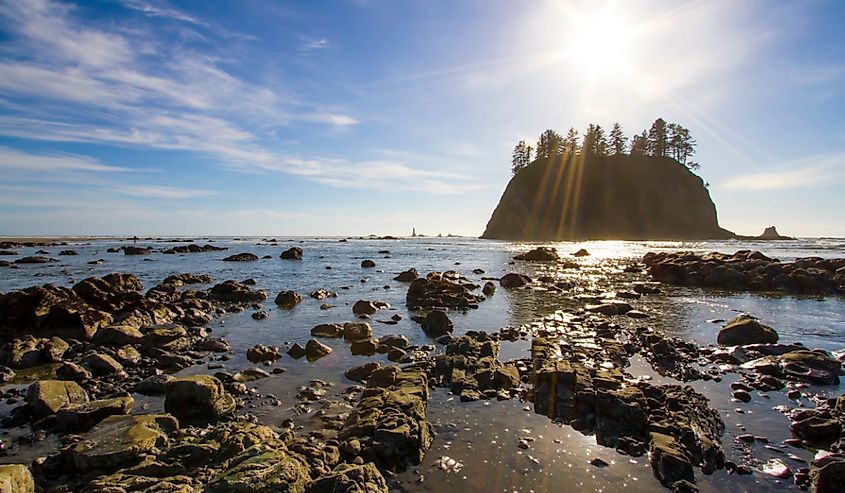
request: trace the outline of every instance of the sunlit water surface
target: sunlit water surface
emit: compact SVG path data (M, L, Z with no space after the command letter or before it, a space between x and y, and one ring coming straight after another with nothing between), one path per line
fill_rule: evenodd
M476 283L514 271L532 276L547 275L574 280L577 287L570 293L499 290L476 310L451 313L457 336L469 330L497 331L503 327L519 326L558 310L574 310L584 306L571 295L623 289L630 282L646 280L644 275L624 273L621 267L640 260L647 251L691 250L701 252L753 249L785 261L806 256L845 257L845 240L836 238L774 242L625 242L609 241L553 244L563 257L584 247L593 255L578 260L582 269L562 271L548 264L512 263L512 255L537 245L459 238L421 238L394 240L319 238L279 238L275 247L259 238L196 238L194 243L228 247L229 251L165 256L157 250L180 244L155 240L138 241L138 246L153 246L157 251L147 257L106 253L107 248L132 243L115 239L46 248L60 263L0 269L0 292L46 283L69 286L87 277L123 271L137 275L148 289L174 273L210 274L216 281L253 279L271 295L262 308L271 312L270 319L254 321L250 310L216 319L209 327L232 344L232 358L223 365L229 372L251 366L244 356L245 350L257 343L281 346L295 342L304 344L313 325L353 320L351 305L359 299L386 301L392 309L376 313L371 322L375 338L388 333L401 333L418 345L434 343L420 329L405 306L406 285L392 280L397 273L414 266L421 274L455 269ZM394 477L397 487L409 491L511 492L516 491L662 491L645 457L631 458L597 445L595 439L533 413L529 403L516 400L463 403L443 389L433 391L427 413L438 434L422 465ZM773 296L665 286L664 293L633 301L635 308L651 313L653 318L642 322L701 344L714 344L719 325L707 320L730 318L741 312L751 313L777 329L783 342L796 341L830 350L845 349L845 300L840 297ZM276 363L287 371L251 384L262 395L271 394L283 402L281 406L271 406L268 399L256 399L247 406L264 423L276 427L289 417L306 430L319 426L314 414L295 408L298 388L316 377L334 384L327 397L338 399L352 383L343 377L343 370L373 360L390 365L384 356L353 356L342 340L325 340L335 351L312 364L284 357ZM788 420L771 408L782 404L795 406L778 392L741 406L745 414L736 414L737 404L730 401L728 383L737 377L728 375L721 383L697 382L692 386L709 396L727 424L723 444L729 459L739 460L749 451L736 447L733 437L744 432L767 436L773 444L789 437ZM696 475L700 491L769 491L791 487L760 473L736 478L720 471L710 476ZM321 287L339 293L336 299L314 300L307 297L293 310L279 309L271 302L279 291L291 289L304 295ZM502 342L500 360L528 357L529 341ZM654 372L641 358L633 357L630 373L650 376L657 382L672 382ZM43 445L56 443L50 436L40 447L19 450L5 461L27 460L45 451ZM436 459L449 456L464 464L459 472L446 473L434 466ZM241 252L273 257L252 262L222 262L224 256ZM304 249L303 261L280 261L280 252L294 245ZM160 411L162 400L138 397L136 411ZM784 455L755 444L751 455L758 460L776 457L786 460ZM396 326L377 323L397 313L403 318ZM590 465L589 460L599 457L611 465L602 469ZM516 447L519 438L533 438L527 451ZM812 453L791 448L789 452L808 460ZM79 256L56 256L61 249L77 250ZM20 256L31 255L42 248L19 248ZM184 373L209 372L204 365L186 369ZM360 268L363 259L374 259L376 268ZM842 392L839 388L816 389L832 396ZM325 311L319 306L327 301L335 306ZM102 265L87 265L94 259L104 259Z

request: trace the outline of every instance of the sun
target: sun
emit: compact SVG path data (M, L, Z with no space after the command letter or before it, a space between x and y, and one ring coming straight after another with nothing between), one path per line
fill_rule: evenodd
M568 41L571 58L576 64L591 72L600 72L616 69L625 62L632 47L631 27L620 11L611 4L595 11L581 12L573 19L571 37Z

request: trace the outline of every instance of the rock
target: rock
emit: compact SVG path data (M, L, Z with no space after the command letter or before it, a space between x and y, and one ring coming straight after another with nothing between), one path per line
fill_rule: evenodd
M500 279L500 285L505 288L516 288L524 286L531 283L531 279L528 277L520 274L512 273L508 273Z
M57 262L58 260L49 257L36 255L38 256L29 256L14 260L14 264L42 264L54 262Z
M14 369L23 369L50 363L60 362L70 346L65 341L58 337L48 339L26 336L21 339L16 339L4 345L0 350L0 363Z
M0 384L4 384L10 382L14 379L16 374L12 369L5 366L0 365Z
M586 249L582 248L577 251L571 254L572 256L577 257L583 257L590 256L590 254Z
M262 291L253 291L247 286L236 281L228 280L211 288L208 295L213 299L224 302L233 303L248 303L261 302L267 298L266 292Z
M496 287L494 283L489 281L485 282L482 289L482 293L486 296L491 296L495 293Z
M370 462L362 465L341 464L333 472L319 477L307 487L306 493L385 493L389 491L387 483L375 464Z
M371 338L365 339L352 341L350 347L351 353L354 355L360 355L371 356L375 354L378 347L377 342Z
M344 373L345 377L350 380L361 383L366 381L374 371L382 367L378 362L369 362L360 366L349 369Z
M301 260L302 258L303 250L299 247L292 247L282 253L280 259L295 260Z
M303 458L285 451L284 447L274 448L263 446L254 446L245 451L228 463L228 468L211 481L204 490L209 493L283 492L294 493L304 492L307 484L311 482L308 465Z
M379 338L378 343L391 347L403 349L408 347L409 341L407 337L403 335L397 334L388 334Z
M320 342L315 339L309 339L306 344L305 349L305 355L309 361L313 361L329 354L332 352L332 349L328 346Z
M593 305L586 305L585 310L589 312L598 313L609 316L625 314L633 310L630 304L624 302L614 301L615 302L604 303Z
M419 274L415 268L411 268L402 272L392 279L396 281L403 282L411 282L419 278Z
M762 240L792 240L796 239L787 236L783 236L779 234L775 226L771 226L765 228L763 233L755 238Z
M471 294L465 285L453 282L443 275L433 273L425 278L421 278L411 282L406 295L406 304L410 309L429 308L454 308L459 309L478 308L478 303L482 301L483 297Z
M161 395L165 394L167 384L176 379L173 376L165 374L160 374L158 375L154 375L146 378L137 383L134 388L134 392L138 393L142 395L151 396Z
M310 333L313 337L336 338L344 336L344 327L339 324L319 324L311 329Z
M87 392L75 382L71 381L49 380L41 380L30 385L27 390L26 399L34 416L39 419L55 414L58 410L67 405L82 404L87 403L89 400Z
M106 418L113 415L124 415L129 414L134 403L134 399L130 396L92 401L84 404L70 405L64 407L58 410L56 414L56 421L58 425L63 427L68 430L77 431L86 431L90 429Z
M427 314L421 325L425 333L430 337L436 338L452 332L453 328L453 324L444 310L433 310Z
M72 290L87 303L97 309L108 312L114 312L124 309L130 304L138 301L143 298L141 291L143 287L139 279L135 276L130 274L112 273L100 278L94 277L89 277L73 286Z
M515 260L534 261L543 261L545 262L556 261L560 259L559 255L556 249L547 247L539 247L525 253L517 255L513 257Z
M85 363L96 376L110 376L122 374L125 377L125 372L122 365L109 355L101 353L93 353L85 358Z
M288 290L279 293L275 299L275 303L279 306L285 308L292 308L302 301L302 297L297 293L293 291Z
M132 246L125 246L121 248L123 249L125 255L149 255L152 249L151 247L144 248Z
M778 334L771 327L761 324L755 319L747 315L741 315L727 322L719 332L717 339L718 345L728 346L752 344L759 344L776 343L778 339Z
M94 335L92 342L100 346L123 346L140 343L143 338L142 332L136 327L129 325L112 325L99 329Z
M374 268L376 265L374 261L368 259L361 261L361 267L364 268Z
M78 382L82 382L92 378L92 374L85 368L73 362L64 362L61 366L56 369L56 377L60 380L68 380Z
M150 414L151 415L118 415L107 417L86 434L82 440L72 448L71 455L74 465L82 471L94 471L111 472L123 467L134 465L142 461L144 455L167 443L167 434L177 429L179 425L174 416Z
M252 363L269 362L273 362L282 357L282 354L278 348L259 344L247 350L246 355L247 359Z
M343 324L343 336L346 341L358 341L371 338L372 334L372 328L368 323L362 322L348 322Z
M22 464L0 464L0 492L5 493L35 493L35 484L33 476L31 472L27 466Z
M781 460L776 458L773 458L762 464L761 469L764 473L780 479L786 479L792 476L792 472L788 465Z
M671 487L678 481L686 481L694 484L695 480L692 464L689 459L680 447L677 441L673 437L659 433L651 433L651 442L650 455L652 467L657 478L664 486Z
M330 291L323 289L319 289L309 294L312 299L323 299L331 297L337 297L337 292Z
M240 262L245 261L255 261L260 259L257 255L250 253L238 253L240 254L235 254L227 257L222 260L225 261L230 261L228 262L236 261Z
M366 315L368 316L373 314L379 310L379 307L374 302L370 301L362 300L358 300L353 306L353 313L357 316Z
M813 493L834 493L842 491L842 485L845 484L845 457L830 456L815 460L811 463L809 475Z
M207 422L213 422L235 410L236 404L234 398L226 392L221 381L211 375L195 375L175 379L167 384L165 391L166 395L164 405L165 411L172 414L182 421L202 423Z
M226 341L220 338L204 338L196 343L194 346L194 350L199 351L207 351L221 353L226 352L230 350L230 344Z
M841 368L841 362L824 351L818 350L811 351L807 350L800 350L786 353L780 356L780 362L784 376L790 379L825 385L834 385L839 383L839 375Z
M288 355L295 359L300 359L306 355L306 349L298 343L293 343L287 352Z
M255 320L264 320L270 317L270 313L264 310L260 310L252 313L251 318Z

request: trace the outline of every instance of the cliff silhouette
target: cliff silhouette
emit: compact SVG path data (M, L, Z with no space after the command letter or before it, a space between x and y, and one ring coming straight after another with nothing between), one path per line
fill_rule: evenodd
M514 175L506 188L481 238L512 240L548 241L602 239L649 240L688 240L737 238L735 234L719 226L715 206L701 178L672 158L635 155L600 156L591 154L537 159Z

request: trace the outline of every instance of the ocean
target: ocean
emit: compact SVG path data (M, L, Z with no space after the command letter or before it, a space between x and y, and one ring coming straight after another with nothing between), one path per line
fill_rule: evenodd
M220 316L209 325L215 337L223 337L232 344L232 358L220 364L230 371L253 366L245 358L245 350L257 343L280 346L310 339L310 329L317 324L353 321L352 306L358 299L387 302L391 309L377 312L370 321L375 337L393 333L405 335L415 345L435 344L420 328L405 305L407 284L392 280L398 273L414 266L423 277L427 272L455 270L479 285L485 277L497 278L511 271L534 277L545 275L574 282L574 289L565 292L499 289L475 310L449 313L458 336L470 330L496 332L502 328L523 326L549 315L584 307L575 295L617 290L635 281L648 280L645 274L624 273L624 267L640 260L649 251L733 252L753 249L785 262L800 257L845 258L845 238L825 238L770 242L742 241L658 242L597 241L532 244L461 238L404 238L399 240L322 238L269 238L195 237L193 243L227 247L228 251L166 255L159 250L185 244L166 239L140 239L134 245L154 247L151 255L135 256L105 252L108 248L134 244L128 239L104 239L88 242L70 242L69 246L17 248L20 257L44 249L60 262L0 269L0 292L46 283L69 286L87 277L119 272L135 274L148 290L173 273L210 274L215 281L255 279L255 288L269 291L262 308L271 314L266 320L253 320L252 310ZM462 403L445 389L436 389L429 402L428 415L438 434L423 463L392 478L405 491L511 492L516 491L665 491L653 476L647 457L631 458L596 444L596 439L532 413L530 403L517 400ZM635 308L651 314L648 320L619 322L647 325L703 345L714 345L720 324L711 322L749 312L777 330L781 340L834 351L845 350L845 298L834 296L802 296L663 286L663 293L632 301ZM339 395L352 383L343 377L344 370L372 360L390 364L384 356L353 356L342 340L322 340L335 350L329 355L312 363L285 356L276 363L287 371L252 383L262 397L270 394L282 402L278 407L258 398L247 407L263 423L277 427L290 418L305 431L319 427L318 406L304 411L294 398L300 387L315 378L334 384L328 395ZM729 376L721 383L699 381L690 385L709 397L727 425L721 442L730 460L749 453L760 462L784 454L755 444L752 450L736 445L734 438L743 432L766 436L772 444L789 437L789 420L773 408L780 405L796 406L779 392L754 400L737 413L738 404L730 401ZM730 476L723 470L707 476L695 471L700 491L767 491L784 489L783 481L758 473L748 476ZM584 247L592 255L578 259L580 270L559 270L554 264L514 262L511 257L539 245L555 247L563 258ZM501 342L500 359L528 358L529 341ZM303 295L303 301L291 310L276 307L272 299L283 290L293 290ZM632 358L630 372L660 382L672 380L655 372L643 359ZM139 397L135 404L137 411L153 412L162 409L161 399ZM21 447L15 460L41 455L50 444L49 437L42 446ZM443 456L455 459L463 466L457 472L445 472L435 466ZM304 249L302 261L280 260L280 253L294 245ZM252 262L223 262L225 256L243 252L255 253L260 259ZM312 300L306 294L321 288L339 293L336 299ZM841 387L814 388L823 395L840 395ZM182 374L214 372L200 365L185 369ZM812 451L788 450L803 460L812 459ZM599 469L588 462L598 457L610 465ZM530 438L530 449L517 448L518 439ZM396 314L402 316L397 325L381 323ZM365 258L375 261L375 268L360 267ZM78 256L58 256L59 251L73 249ZM320 309L325 302L334 307Z

